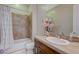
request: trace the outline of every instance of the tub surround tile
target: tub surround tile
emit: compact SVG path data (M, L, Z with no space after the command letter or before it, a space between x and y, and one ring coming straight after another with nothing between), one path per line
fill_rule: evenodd
M30 31L29 29L32 29L28 27L32 27L29 25L30 21L27 21L31 18L29 16L29 19L27 15L23 15L12 13L12 17L13 29L13 33L15 41L17 39L25 39L26 37L30 37L30 33L29 35Z

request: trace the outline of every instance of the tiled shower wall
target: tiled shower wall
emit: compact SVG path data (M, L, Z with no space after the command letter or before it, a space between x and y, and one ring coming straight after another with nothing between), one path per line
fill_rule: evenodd
M28 15L23 15L12 13L12 17L13 29L13 33L15 41L17 39L23 39L31 36L30 35L29 33L30 33L29 29L30 30L29 26L30 28L29 23L29 21L27 20L29 20L27 16Z
M28 30L29 28L28 35L31 39L32 37L32 14L31 14L27 16L28 22Z

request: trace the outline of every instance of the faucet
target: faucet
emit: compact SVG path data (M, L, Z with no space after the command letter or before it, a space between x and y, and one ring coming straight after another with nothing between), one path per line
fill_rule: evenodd
M64 36L65 36L63 32L59 33L55 36L58 38L64 38Z
M60 35L58 34L55 35L57 36L55 37L60 38Z

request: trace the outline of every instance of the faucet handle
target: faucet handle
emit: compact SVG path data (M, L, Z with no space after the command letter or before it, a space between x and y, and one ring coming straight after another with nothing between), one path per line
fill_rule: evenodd
M56 37L59 38L60 38L60 34L56 34Z

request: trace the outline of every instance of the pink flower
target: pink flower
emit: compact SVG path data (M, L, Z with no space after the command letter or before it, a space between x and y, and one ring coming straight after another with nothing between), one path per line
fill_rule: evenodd
M46 31L50 31L47 29L51 28L49 29L53 29L53 28L55 24L47 18L43 21L43 26Z

